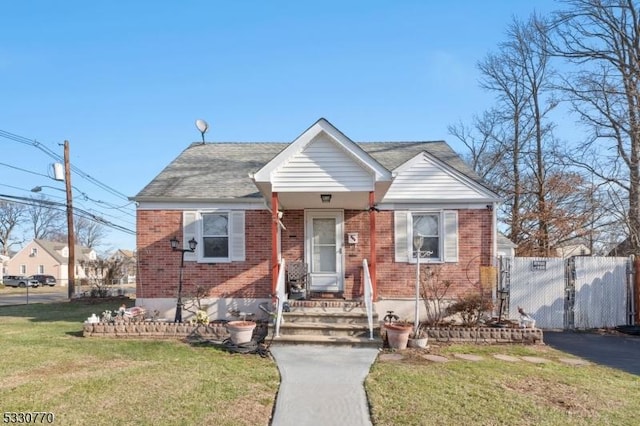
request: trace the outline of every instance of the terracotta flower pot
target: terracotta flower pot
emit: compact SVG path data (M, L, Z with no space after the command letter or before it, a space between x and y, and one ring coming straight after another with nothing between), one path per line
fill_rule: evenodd
M227 331L230 333L230 338L233 343L237 345L251 341L254 330L257 324L253 321L231 321L226 324Z
M385 328L389 345L393 349L406 349L409 336L412 330L412 325L400 325L391 323L393 324L385 324Z

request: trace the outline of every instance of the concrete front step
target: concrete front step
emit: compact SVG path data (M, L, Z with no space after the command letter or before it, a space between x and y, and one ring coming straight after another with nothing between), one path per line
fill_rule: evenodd
M327 311L325 310L321 311L314 308L314 309L299 310L291 312L283 312L284 321L288 323L322 323L341 324L368 325L368 320L366 312L348 312L333 310ZM373 317L373 323L378 324L378 316L374 312Z
M367 337L332 336L312 335L282 335L279 337L274 337L273 340L266 339L272 345L316 345L333 346L335 345L357 347L365 347L382 348L382 341L379 337L372 340Z
M364 337L369 335L368 325L359 324L337 323L305 322L283 322L280 326L280 335L314 335L360 337ZM374 327L374 336L379 334L379 328Z
M379 337L378 315L374 313L373 317L374 331L374 340L369 340L369 330L366 309L361 301L338 300L289 300L287 306L288 312L283 312L283 321L280 327L280 337L274 339L275 344L314 344L337 345L365 346L382 347L382 342ZM270 333L273 334L273 327L270 325Z

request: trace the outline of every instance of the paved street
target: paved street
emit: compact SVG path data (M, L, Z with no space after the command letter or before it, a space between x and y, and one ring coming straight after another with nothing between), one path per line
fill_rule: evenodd
M45 287L18 289L5 289L0 292L0 306L39 303L45 303L58 302L68 300L68 288L57 285L53 287ZM126 295L135 294L135 285L122 286ZM87 289L77 289L78 291Z
M544 343L554 348L577 356L598 364L622 370L633 374L640 375L640 337L621 334L604 334L566 331L562 332L544 331Z

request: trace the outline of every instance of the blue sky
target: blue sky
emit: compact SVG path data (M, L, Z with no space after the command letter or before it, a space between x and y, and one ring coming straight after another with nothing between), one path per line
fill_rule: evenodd
M193 121L203 117L211 126L206 141L291 141L320 117L325 117L354 141L419 140L447 140L457 152L464 152L463 146L447 133L447 126L461 120L467 123L491 104L493 98L478 87L477 62L504 40L506 28L514 15L526 19L533 10L545 14L557 8L553 0L365 1L65 1L58 2L29 0L0 3L0 130L29 138L62 155L60 143L69 139L72 164L104 184L130 197L137 193L191 142L201 140ZM0 137L0 178L0 194L30 196L33 185L64 187L46 177L52 159L36 148ZM121 206L127 202L75 174L71 182L99 204L79 198L77 203L122 226L134 229L133 204L123 210L105 209L106 203ZM135 237L112 230L104 248L135 248ZM46 195L57 201L63 194L45 187Z

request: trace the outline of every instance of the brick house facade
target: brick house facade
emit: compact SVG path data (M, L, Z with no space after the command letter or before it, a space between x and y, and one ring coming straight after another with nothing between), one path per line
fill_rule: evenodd
M444 142L388 142L355 144L324 119L320 119L290 144L226 143L192 144L137 195L138 304L158 310L169 318L176 300L181 258L170 247L169 240L176 237L184 246L193 237L198 243L195 253L186 253L183 271L183 294L194 294L197 286L204 289L210 317L226 318L229 308L256 311L256 304L270 299L274 289L274 259L305 262L310 267L311 288L320 293L334 293L346 299L358 299L363 297L362 259L367 259L373 271L379 312L392 307L402 313L415 295L416 259L411 246L412 238L419 234L427 257L422 261L437 267L452 283L450 298L476 291L481 279L481 267L492 265L496 250L495 206L498 199Z

